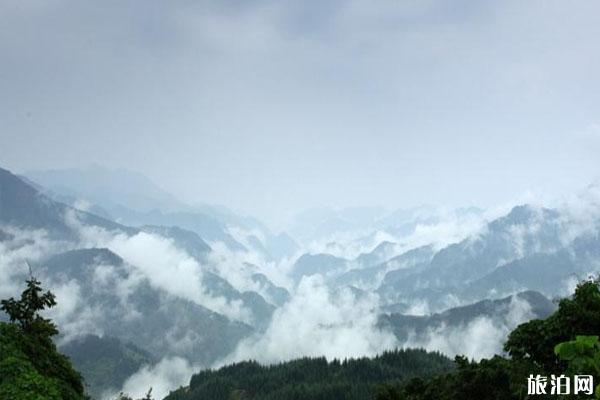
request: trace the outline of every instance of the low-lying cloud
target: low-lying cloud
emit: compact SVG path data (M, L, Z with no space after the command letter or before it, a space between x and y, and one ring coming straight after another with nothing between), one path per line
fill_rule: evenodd
M170 391L188 384L191 375L198 370L198 367L194 367L186 360L180 357L174 357L172 358L164 358L158 363L152 366L144 366L126 380L121 391L133 398L143 398L151 388L153 398L161 399L168 395ZM111 400L116 397L116 393L109 392L103 395L103 400Z
M464 355L472 359L478 360L491 357L496 354L501 354L503 344L506 340L508 334L518 325L531 319L535 316L532 312L530 303L513 295L505 318L494 318L486 316L481 316L476 318L464 325L456 327L450 327L445 324L418 335L412 333L402 347L418 347L433 351L439 351L447 356Z
M375 296L357 297L349 288L333 292L326 286L320 275L303 278L293 294L291 300L275 312L270 325L263 334L252 337L241 342L235 352L222 361L221 364L248 359L254 359L261 362L270 363L306 356L324 356L328 358L341 358L373 355L387 349L395 348L396 339L390 332L382 331L376 327L377 317L375 310L378 302Z
M253 317L251 311L245 308L241 300L230 300L223 297L213 296L203 284L203 272L206 268L184 251L178 248L171 239L144 232L139 232L133 235L129 235L122 233L111 233L95 227L80 226L80 231L83 243L88 247L107 248L118 255L134 269L138 271L154 286L164 290L171 295L187 299L232 319L249 323L253 323Z

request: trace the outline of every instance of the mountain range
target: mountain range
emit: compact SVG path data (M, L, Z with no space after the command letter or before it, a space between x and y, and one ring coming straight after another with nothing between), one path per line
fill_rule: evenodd
M483 318L510 327L527 319L547 317L555 308L550 299L568 294L574 283L600 269L600 218L590 212L583 219L569 209L521 205L500 216L488 218L484 210L469 208L442 212L428 206L388 213L380 208L326 209L305 214L285 232L273 233L255 218L238 215L221 206L187 206L142 176L96 167L78 171L38 171L20 177L0 168L0 247L5 257L0 262L0 295L13 295L12 288L26 275L25 260L58 296L60 307L51 315L62 329L57 343L83 373L94 396L119 390L130 375L144 366L153 366L166 357L179 358L199 368L211 366L235 352L242 342L270 334L284 313L293 313L300 296L311 296L303 291L307 280L319 277L326 289L327 310L335 305L331 319L345 314L343 303L335 299L350 292L357 301L370 298L366 311L375 315L375 329L392 333L398 346L431 332L457 331ZM448 222L443 218L450 218L451 226L466 224L475 228L439 240L422 234ZM342 321L341 325L362 326L358 321ZM517 319L513 313L517 305L521 311ZM94 349L106 349L100 358ZM108 368L115 374L102 374Z

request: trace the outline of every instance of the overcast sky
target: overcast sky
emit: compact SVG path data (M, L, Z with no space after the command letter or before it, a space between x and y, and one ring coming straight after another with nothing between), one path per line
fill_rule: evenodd
M507 201L530 191L559 195L582 187L600 176L600 1L246 1L0 0L0 166L16 171L83 166L93 163L137 170L186 201L223 204L271 219L312 205L381 205L392 208L424 203L453 205L470 204L486 206Z

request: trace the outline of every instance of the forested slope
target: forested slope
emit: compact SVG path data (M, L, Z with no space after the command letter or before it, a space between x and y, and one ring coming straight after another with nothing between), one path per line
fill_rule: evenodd
M303 358L275 365L265 366L251 361L234 364L217 370L207 370L193 376L189 387L178 390L166 398L170 400L198 400L202 399L221 400L228 400L233 398L270 400L281 399L292 400L296 399L349 400L370 399L375 391L376 386L385 383L399 382L409 378L431 375L449 371L454 367L453 361L438 353L431 353L417 349L386 352L373 358L365 358L328 361L324 358Z
M84 390L83 381L79 373L74 370L68 358L58 352L51 338L58 333L55 325L50 321L41 317L38 312L44 309L55 305L54 296L49 292L43 293L37 280L30 278L20 300L11 299L2 301L2 310L6 312L11 319L11 323L0 323L0 400L84 400Z
M547 318L535 320L522 324L510 333L504 347L508 357L497 356L472 363L463 357L456 357L457 369L449 374L440 375L429 380L417 378L398 385L380 387L377 400L444 400L467 399L494 400L518 400L532 398L528 394L527 378L531 375L547 377L546 394L535 395L535 398L588 399L592 396L580 393L575 396L573 385L569 386L569 395L551 395L551 375L558 376L564 374L573 384L575 375L593 375L596 386L595 393L596 398L600 398L600 347L598 339L600 332L600 295L599 282L590 280L579 285L572 297L562 299L556 312Z

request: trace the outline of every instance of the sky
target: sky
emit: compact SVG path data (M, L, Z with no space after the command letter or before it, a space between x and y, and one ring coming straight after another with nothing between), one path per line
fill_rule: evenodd
M82 167L92 163L138 171L187 202L223 204L271 220L311 206L381 205L392 209L422 204L491 206L531 192L557 197L579 189L600 177L600 3L592 1L333 1L231 0L209 1L155 1L0 0L0 166L18 172L39 169Z

